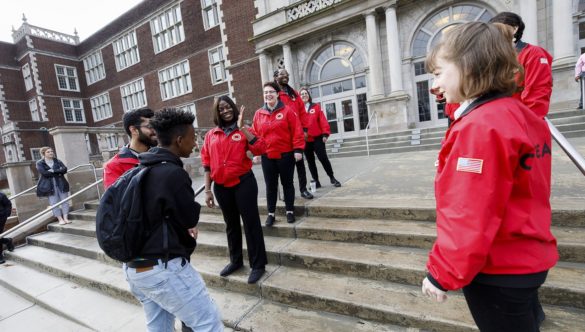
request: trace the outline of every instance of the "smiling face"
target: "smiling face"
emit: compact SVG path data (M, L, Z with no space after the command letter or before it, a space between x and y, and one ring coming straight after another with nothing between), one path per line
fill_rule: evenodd
M53 159L54 157L54 151L52 149L48 149L44 152L43 156L47 159Z
M289 76L288 72L284 69L280 69L276 77L276 82L281 86L288 84L289 80Z
M439 54L436 59L435 63L435 67L433 71L434 78L433 81L432 88L436 90L443 95L447 103L460 103L464 101L464 99L460 92L461 82L461 74L459 68L452 62L447 61Z
M264 98L264 102L267 104L271 106L275 105L277 101L278 95L275 89L271 86L265 86L263 90Z
M300 91L300 95L303 102L304 103L310 102L309 101L310 95L308 91L303 89L303 90Z
M138 141L148 147L148 148L152 147L157 146L158 143L155 130L153 128L150 124L150 118L141 117L141 123L137 130L138 135L137 137Z
M218 104L218 111L220 118L224 123L225 124L230 124L234 122L235 120L235 116L234 111L231 105L224 100L221 100Z

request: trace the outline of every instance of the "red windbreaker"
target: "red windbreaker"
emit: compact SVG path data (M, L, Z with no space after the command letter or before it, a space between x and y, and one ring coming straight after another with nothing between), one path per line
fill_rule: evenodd
M447 131L439 156L435 185L437 216L437 239L430 253L427 268L432 277L446 290L460 289L470 283L478 273L519 275L543 272L553 267L558 259L556 240L550 231L551 221L550 193L551 185L551 136L545 121L517 100L507 97L487 102L453 122Z
M330 126L327 120L323 111L318 103L314 103L310 105L308 112L306 111L307 115L308 133L308 137L307 141L312 142L314 141L315 137L322 135L326 136L330 136Z
M252 160L247 156L246 151L251 151L253 155L260 155L265 153L266 147L262 138L257 137L249 143L245 136L240 130L236 129L227 136L221 128L217 127L208 132L205 137L204 144L201 150L201 158L203 167L209 167L211 179L216 183L228 187L232 187L240 183L239 177L250 171L252 167Z
M124 146L117 154L108 161L106 163L103 167L103 184L105 189L112 185L117 179L127 171L140 163L136 155L134 155L128 146Z
M304 151L305 144L303 132L297 116L293 110L279 101L275 109L272 113L264 107L257 110L253 119L253 126L251 131L255 136L263 138L266 145L266 154L269 159L280 159L282 153L290 152L294 150L300 152Z
M540 117L546 116L549 110L550 100L553 85L552 74L552 56L543 48L520 41L517 45L517 49L521 49L517 56L518 61L524 67L524 81L518 85L522 90L512 96L521 101Z
M305 131L308 127L308 118L307 118L304 104L298 92L293 89L293 92L296 98L292 99L283 89L279 93L279 98L285 105L290 107L295 113L299 117L300 121L303 131Z

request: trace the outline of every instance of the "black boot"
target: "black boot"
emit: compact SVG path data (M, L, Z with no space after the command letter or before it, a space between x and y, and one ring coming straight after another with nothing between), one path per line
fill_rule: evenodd
M332 176L330 179L331 180L331 184L335 186L336 187L340 187L341 185L341 184L336 178Z
M5 263L5 259L2 252L2 250L0 247L0 264L4 264Z
M2 240L4 244L6 244L8 250L11 252L14 250L14 246L12 238L3 238Z

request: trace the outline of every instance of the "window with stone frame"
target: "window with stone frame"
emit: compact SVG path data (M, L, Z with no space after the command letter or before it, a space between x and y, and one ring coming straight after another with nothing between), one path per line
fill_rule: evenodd
M33 87L33 82L31 73L30 66L27 62L22 68L22 72L24 80L26 91L28 91L32 89Z
M217 47L209 50L209 59L211 75L212 84L217 84L223 82L225 79L225 61L223 53L223 49L222 45Z
M58 84L59 90L70 91L79 91L79 85L78 80L77 71L75 67L68 66L55 64L55 68Z
M30 148L31 156L32 160L40 160L42 157L40 151L41 148Z
M92 97L90 101L94 121L97 122L112 117L112 109L109 94L108 92Z
M139 79L134 81L120 87L122 102L125 113L126 112L147 106L147 102L144 82L143 77Z
M40 113L38 109L38 103L36 98L34 98L28 101L32 121L41 121L41 118Z
M140 62L140 58L135 30L133 30L113 42L112 45L115 58L116 66L118 72L137 63Z
M190 104L183 105L181 106L177 106L176 109L192 113L195 117L193 124L194 127L198 127L197 118L196 108L194 103L190 103Z
M64 114L66 124L67 123L85 123L85 120L83 104L81 99L74 99L62 98L62 103Z
M161 97L164 101L178 96L186 94L192 91L192 87L189 64L188 59L160 70L158 74L159 78Z
M98 50L83 59L85 73L88 86L92 84L105 78L106 76L105 67L103 61L102 54L101 50Z
M155 17L150 21L151 31L153 40L154 52L159 53L167 49L184 41L185 37L180 5L177 5L166 10Z
M202 14L203 18L204 26L206 30L216 26L219 24L219 20L218 9L217 5L216 0L201 0Z

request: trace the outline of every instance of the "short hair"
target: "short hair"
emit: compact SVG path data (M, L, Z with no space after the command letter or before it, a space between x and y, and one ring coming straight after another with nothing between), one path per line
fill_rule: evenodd
M513 27L517 27L518 29L514 35L515 40L518 41L522 38L524 29L525 29L525 25L521 17L515 13L509 12L501 12L489 20L489 23L500 23L508 25Z
M302 91L306 91L309 97L308 101L310 105L311 104L313 103L311 94L309 90L309 88L305 87L304 87L299 90L299 95L300 95Z
M160 145L164 147L170 146L176 137L185 135L189 126L192 126L195 119L194 114L190 112L173 108L166 108L155 113L151 120L151 124L155 131Z
M473 22L456 26L443 35L441 40L429 54L426 59L426 70L433 73L436 68L436 59L440 57L449 62L453 63L460 69L460 93L463 98L468 99L478 97L488 92L496 92L511 95L517 90L516 77L517 73L522 73L520 65L517 60L514 48L507 37L494 25L481 22Z
M275 82L273 81L269 81L271 82L266 82L263 84L263 88L267 87L268 86L272 87L278 94L281 90L281 89L279 85Z
M45 152L50 149L52 150L52 148L47 146L43 146L45 147L41 147L39 151L41 156L44 157Z
M236 106L236 105L232 99L227 95L224 95L217 98L214 103L212 109L213 122L217 126L223 127L225 124L221 118L219 112L219 102L224 101L229 104L233 111L234 115L234 120L238 121L237 120L239 116L239 111Z
M128 127L133 126L137 127L141 125L142 119L140 118L151 118L154 116L154 112L148 108L140 108L142 109L133 110L128 112L123 115L123 125L126 132L128 136L131 136L130 128Z

